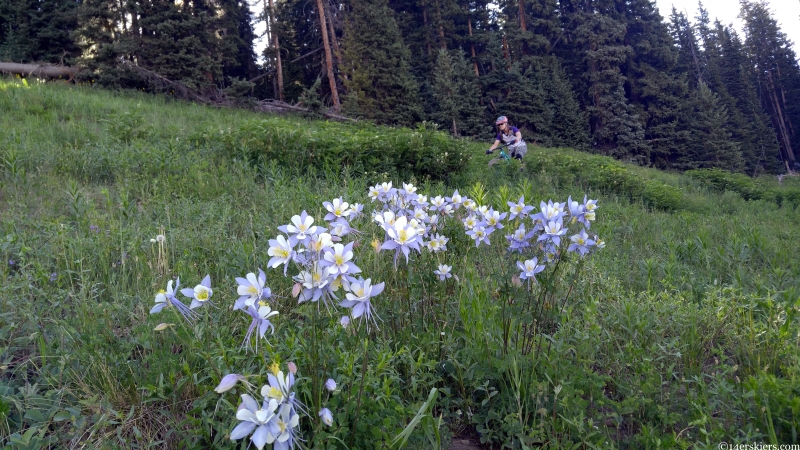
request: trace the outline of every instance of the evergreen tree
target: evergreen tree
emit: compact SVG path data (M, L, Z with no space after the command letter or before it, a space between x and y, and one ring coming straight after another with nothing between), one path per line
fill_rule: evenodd
M77 27L77 11L80 3L73 0L53 0L47 1L25 0L5 0L0 3L0 60L24 63L33 62L59 63L70 64L80 55L80 49L72 34Z
M479 103L481 95L480 86L471 66L460 50L447 51L440 48L438 54L434 74L433 92L437 105L437 109L432 116L441 124L451 129L452 134L456 136L460 135L477 136L487 128L484 121L482 108Z
M800 66L798 66L797 57L784 33L780 29L776 20L771 16L767 2L741 0L743 18L745 23L746 47L757 73L761 101L771 118L781 149L781 156L787 170L800 170L796 157L797 148L800 148L800 132L795 132L795 124L800 124Z
M350 4L350 11L345 20L344 38L342 43L343 65L346 76L345 84L348 92L344 107L348 113L386 124L400 124L410 126L420 119L422 112L417 98L418 87L409 70L410 53L404 44L392 12L385 0L353 0Z
M694 97L694 105L691 123L691 138L687 166L705 168L718 168L734 172L741 171L744 166L740 145L732 139L732 134L727 126L729 122L728 111L724 104L719 100L719 96L710 90L707 85L701 84Z

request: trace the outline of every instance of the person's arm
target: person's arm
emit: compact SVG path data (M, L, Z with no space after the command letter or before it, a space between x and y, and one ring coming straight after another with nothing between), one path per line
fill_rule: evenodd
M515 134L517 140L516 140L515 144L522 142L522 138L521 133L518 129L517 132Z
M491 146L489 150L492 151L494 151L498 146L500 144L500 140L498 140L496 139L492 146Z

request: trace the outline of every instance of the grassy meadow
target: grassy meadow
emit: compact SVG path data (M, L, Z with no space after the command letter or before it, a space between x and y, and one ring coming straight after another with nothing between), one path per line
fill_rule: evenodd
M244 110L211 108L142 94L0 79L0 445L10 448L248 448L250 440L230 440L244 383L222 394L213 391L225 374L242 374L260 390L273 363L297 365L297 397L310 411L300 418L298 447L319 449L446 448L454 436L469 436L492 449L718 448L718 443L800 444L800 195L796 178L721 181L716 174L681 175L632 166L568 149L531 148L521 168L516 162L486 167L485 143L451 139L428 124L413 130L320 122L301 117L271 117ZM461 194L503 212L522 195L538 210L540 200L598 199L597 219L591 228L607 245L586 259L567 254L533 286L516 282L518 257L506 253L507 228L491 235L492 245L476 247L457 221L441 226L449 240L446 253L412 252L410 263L372 245L384 232L370 221L369 187L386 181L413 183L428 196ZM321 225L326 212L321 203L339 197L363 204L367 218L352 224L363 233L350 240L363 277L386 283L384 292L372 300L379 326L339 325L344 311L294 299L292 269L267 268L269 242L303 209ZM272 292L275 330L252 351L241 347L251 317L233 309L238 278L262 268ZM171 308L149 315L156 293L178 276L183 288L195 286L209 273L215 293L192 326ZM439 264L452 265L454 277L442 283L433 272ZM333 426L326 426L316 413L325 406L333 413ZM337 381L333 392L321 387L328 377Z

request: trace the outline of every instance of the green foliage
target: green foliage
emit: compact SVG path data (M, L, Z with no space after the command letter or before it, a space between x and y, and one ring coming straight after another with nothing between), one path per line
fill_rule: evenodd
M251 160L276 164L289 170L303 172L313 169L319 171L337 173L347 166L355 173L379 179L387 177L415 177L422 180L446 180L466 169L470 156L466 151L464 142L450 139L446 134L422 125L413 130L398 128L378 127L366 124L358 125L346 125L332 122L302 123L292 119L272 118L244 122L237 128L219 135L210 134L211 138L221 140L224 150L231 155L241 155Z
M719 192L730 191L736 193L746 200L765 200L775 202L780 206L784 204L793 208L800 206L800 187L788 186L784 187L768 185L761 180L748 177L742 174L736 174L717 169L701 169L686 172L687 176L697 180L706 186Z
M303 209L320 219L321 201L339 197L369 205L365 190L376 180L350 169L297 171L261 157L256 168L243 155L263 135L240 133L246 144L232 144L244 115L248 127L264 126L263 119L247 111L221 110L127 94L46 85L0 90L0 421L2 444L10 448L68 447L79 441L88 447L242 448L228 438L243 385L222 394L212 392L222 375L236 371L260 386L273 360L297 362L301 400L313 411L301 421L308 448L378 448L405 443L406 448L446 448L455 433L477 430L485 444L510 448L690 448L728 442L773 442L797 444L798 415L800 248L785 243L799 241L798 211L734 192L746 176L700 170L689 177L618 163L609 158L563 149L530 148L523 173L515 161L500 173L475 156L460 177L420 184L420 192L449 196L454 189L504 212L510 200L599 198L598 220L591 227L608 245L589 260L565 261L558 274L543 274L531 294L546 292L533 352L524 357L524 333L515 330L538 312L521 305L530 293L513 282L515 260L492 235L493 246L476 248L456 222L440 231L450 238L447 253L413 255L411 265L395 268L388 253L372 251L370 227L354 249L364 273L388 285L374 303L383 321L370 334L339 326L337 317L291 298L292 282L275 269L266 272L278 311L275 334L254 353L239 350L249 318L227 310L235 297L234 278L266 264L265 241L275 236L275 227ZM429 130L389 129L269 118L287 136L309 135L304 146L333 137L359 145L369 132L384 137L385 149L401 148L418 133L479 153L483 144L452 140ZM215 308L203 308L197 325L188 327L170 310L149 316L154 294L176 275L189 287L207 273L212 274ZM104 119L128 111L141 135L124 140ZM754 186L780 193L797 188L798 180L787 177L781 186L764 179L752 181ZM440 263L453 265L456 277L440 284L432 270ZM314 413L323 404L334 412L334 426L324 427ZM720 194L707 188L698 173L725 185ZM149 241L164 230L165 251ZM321 385L330 376L338 388L328 394ZM161 322L175 324L163 332L152 331Z

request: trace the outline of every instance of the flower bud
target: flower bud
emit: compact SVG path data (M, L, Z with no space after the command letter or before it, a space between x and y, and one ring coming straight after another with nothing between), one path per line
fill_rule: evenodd
M348 316L342 316L341 320L340 318L340 323L343 328L347 328L350 323L350 317Z
M288 362L287 365L289 370L292 374L296 374L298 369L294 362Z
M320 416L322 420L327 426L331 426L333 423L333 419L331 411L328 408L324 408L319 411L318 415Z
M329 378L325 383L325 387L328 391L332 391L336 390L337 385L335 381L331 378Z
M238 374L229 374L224 376L221 381L219 385L215 388L215 392L220 393L226 392L234 387L239 380L245 381L244 377Z
M167 329L168 328L174 324L168 323L161 323L154 328L154 331L162 331Z

